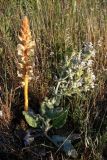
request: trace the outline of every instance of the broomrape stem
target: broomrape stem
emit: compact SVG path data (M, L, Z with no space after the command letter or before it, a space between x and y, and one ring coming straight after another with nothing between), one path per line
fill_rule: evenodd
M29 76L26 74L24 78L25 85L24 86L24 110L27 111L28 111L28 80Z

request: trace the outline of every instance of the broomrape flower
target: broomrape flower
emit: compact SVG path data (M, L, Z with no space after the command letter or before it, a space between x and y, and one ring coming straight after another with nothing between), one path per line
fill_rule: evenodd
M23 51L22 50L18 50L18 56L23 56Z
M23 76L23 74L18 71L17 72L18 77L22 78Z
M18 63L21 69L22 67L23 69L23 64L22 63Z

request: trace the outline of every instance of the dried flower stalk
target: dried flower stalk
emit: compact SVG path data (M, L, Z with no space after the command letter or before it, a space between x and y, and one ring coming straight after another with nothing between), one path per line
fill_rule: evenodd
M21 43L17 46L19 61L17 73L19 78L20 77L22 80L22 84L24 87L24 101L25 99L24 106L24 110L27 111L28 111L28 85L29 81L33 78L33 66L31 60L31 58L34 52L33 47L34 49L35 43L36 42L32 41L31 31L30 30L28 17L26 15L22 20L21 27L18 38L19 38L19 39Z

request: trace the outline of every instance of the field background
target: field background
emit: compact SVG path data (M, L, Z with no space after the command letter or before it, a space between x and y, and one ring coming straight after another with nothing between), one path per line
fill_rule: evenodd
M18 38L18 34L20 27L21 20L26 14L30 21L30 25L32 36L36 43L35 50L34 58L33 60L35 64L34 73L34 80L29 84L29 88L31 96L31 106L35 106L37 98L40 105L46 96L49 96L50 89L53 84L53 73L58 72L58 68L61 64L61 57L63 61L63 56L75 50L76 52L80 51L83 45L83 42L91 42L96 50L96 55L94 59L94 65L93 67L96 78L97 87L91 92L85 96L85 101L81 100L77 97L73 97L73 99L66 104L66 100L62 101L62 105L69 105L70 109L69 117L69 121L67 121L68 131L74 131L81 133L85 133L80 143L76 147L81 156L80 160L99 160L102 154L102 148L104 147L107 140L107 70L107 0L0 0L0 93L1 97L0 108L5 113L5 117L0 122L0 126L2 130L0 134L4 135L3 134L5 129L7 133L7 129L11 123L13 116L13 110L14 106L19 107L23 105L23 99L22 92L20 89L20 83L16 72L18 64L17 45L19 42ZM85 140L89 140L88 141L89 146L81 151L80 148L84 146ZM66 159L63 154L61 159ZM22 98L19 98L21 94ZM2 152L2 148L0 152Z

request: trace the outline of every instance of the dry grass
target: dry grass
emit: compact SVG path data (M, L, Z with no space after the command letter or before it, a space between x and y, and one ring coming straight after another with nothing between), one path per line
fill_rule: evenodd
M12 114L11 109L7 106L2 104L1 106L2 116L0 116L0 128L1 130L8 129L9 129L9 126L12 119Z

